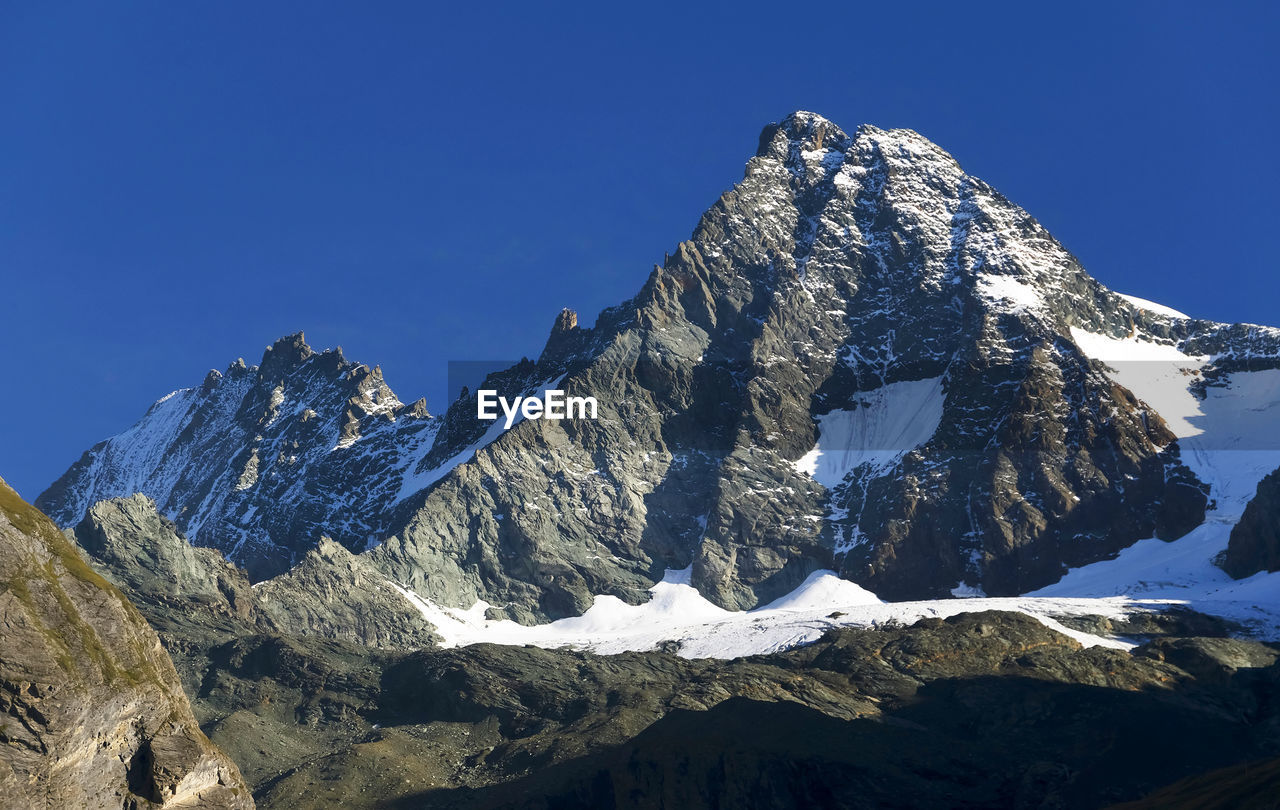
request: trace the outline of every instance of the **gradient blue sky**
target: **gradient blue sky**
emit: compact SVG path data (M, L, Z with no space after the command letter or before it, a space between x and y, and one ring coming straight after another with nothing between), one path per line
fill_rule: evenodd
M242 356L254 363L274 337L303 328L315 348L342 345L349 357L381 366L404 401L425 395L433 412L443 407L447 360L536 356L560 307L577 308L585 320L636 292L654 262L691 232L701 212L738 178L763 126L795 109L814 109L850 130L861 122L917 129L1038 217L1102 282L1206 318L1279 323L1280 279L1273 247L1279 214L1277 5L1259 3L1205 11L1189 4L768 3L686 4L437 4L0 2L0 338L10 359L0 391L0 473L31 499L93 443L126 428L158 397Z

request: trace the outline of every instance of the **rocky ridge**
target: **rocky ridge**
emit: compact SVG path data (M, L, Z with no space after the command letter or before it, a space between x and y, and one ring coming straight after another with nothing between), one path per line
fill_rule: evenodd
M375 648L413 649L432 645L438 638L420 613L363 559L326 537L286 574L252 587L244 570L226 561L217 550L193 547L172 522L160 515L154 502L142 495L98 502L69 534L104 576L125 591L156 628L181 666L186 652L199 652L234 638L263 632L288 634L300 638L336 639Z
M404 406L382 379L381 370L345 360L340 349L315 353L299 332L270 345L256 367L238 360L222 372L210 371L201 387L179 390L156 402L138 423L124 433L95 445L35 502L62 526L75 526L97 501L144 492L197 544L218 549L247 570L254 582L286 571L324 536L335 538L352 550L362 550L385 535L385 517L397 501L402 475L431 444L437 427L422 401Z

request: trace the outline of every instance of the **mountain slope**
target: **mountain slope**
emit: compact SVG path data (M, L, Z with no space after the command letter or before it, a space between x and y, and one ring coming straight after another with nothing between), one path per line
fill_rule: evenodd
M1055 582L1067 569L1105 560L1141 538L1177 539L1201 523L1216 494L1181 451L1184 417L1098 359L1097 342L1119 342L1164 357L1158 361L1192 398L1239 375L1278 365L1280 330L1193 320L1105 289L1033 219L916 133L863 126L850 135L814 113L797 113L765 129L742 180L707 210L693 235L655 269L636 296L582 328L568 311L557 317L542 356L490 377L483 386L509 396L555 387L600 400L598 421L521 421L511 429L477 419L475 395L456 400L440 418L400 405L378 375L330 353L315 356L298 337L277 343L255 369L238 367L161 402L132 430L94 448L38 501L69 526L97 499L142 490L197 543L218 546L260 578L282 570L327 533L352 550L386 539L367 554L370 565L418 595L457 608L483 601L522 623L580 614L602 593L640 603L665 570L692 567L691 584L725 608L748 608L789 593L817 569L831 568L887 598L931 598L952 592L1014 595ZM1191 355L1206 357L1190 374L1179 371Z
M143 808L164 807L253 808L253 801L235 765L207 740L197 725L176 674L154 631L121 593L92 571L53 524L0 481L0 650L0 803L7 808Z
M366 646L413 649L431 645L436 638L420 612L361 557L352 554L335 542L325 537L290 571L252 588L244 571L228 563L218 551L194 547L157 510L155 503L143 495L99 501L74 529L73 538L99 572L127 593L168 644L173 637L182 636L182 643L169 646L181 670L186 653L254 633L276 633L341 640Z

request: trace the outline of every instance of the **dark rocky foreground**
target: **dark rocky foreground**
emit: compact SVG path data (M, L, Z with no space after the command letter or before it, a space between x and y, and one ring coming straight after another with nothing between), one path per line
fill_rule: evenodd
M536 807L1096 807L1139 798L1171 781L1280 753L1280 717L1274 699L1280 679L1274 648L1226 638L1159 638L1131 653L1085 648L1020 614L981 613L884 630L844 630L792 652L735 661L686 660L661 652L608 655L484 645L461 649L377 654L338 642L310 642L264 634L210 648L193 695L211 738L238 759L262 807L326 806L419 808Z
M89 567L49 519L24 502L0 480L0 806L6 810L58 808L252 808L253 800L235 765L205 737L198 726L171 662L157 637L128 599Z
M1280 794L1280 758L1255 762L1249 762L1217 770L1204 775L1181 780L1141 800L1116 806L1113 810L1270 810L1277 806L1277 798Z

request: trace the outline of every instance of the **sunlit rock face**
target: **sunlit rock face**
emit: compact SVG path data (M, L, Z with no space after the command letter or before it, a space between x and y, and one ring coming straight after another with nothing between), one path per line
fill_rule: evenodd
M0 652L0 798L5 808L166 808L170 807L253 808L253 800L235 764L209 742L197 724L173 666L154 632L121 592L92 571L53 523L0 481Z

